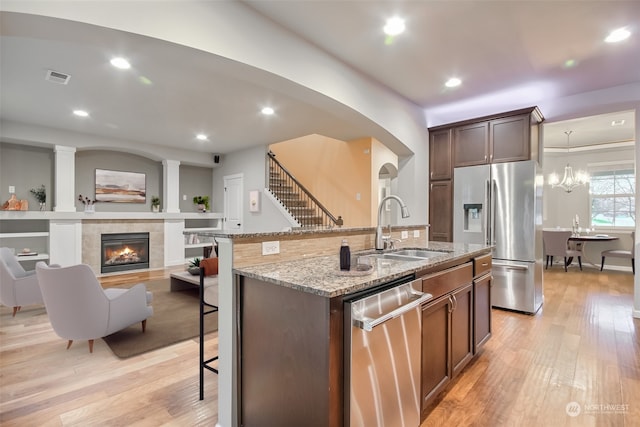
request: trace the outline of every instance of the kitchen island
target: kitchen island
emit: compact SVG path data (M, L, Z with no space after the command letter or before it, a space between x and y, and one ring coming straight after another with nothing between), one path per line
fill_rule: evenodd
M461 370L476 352L474 335L475 315L490 316L490 302L487 283L481 304L484 309L474 310L474 283L475 269L479 273L490 271L490 246L428 242L416 249L427 249L437 254L425 259L397 257L393 259L378 257L382 254L373 250L358 251L352 254L352 265L357 264L359 258L373 266L370 274L363 275L356 272L340 272L337 254L234 268L237 290L238 348L237 355L238 377L238 411L239 425L296 425L339 426L348 424L348 402L344 379L349 377L345 338L348 326L345 321L344 303L355 296L400 280L420 279L417 283L421 290L433 296L425 306L431 308L436 302L435 310L424 310L423 321L436 325L428 315L433 312L439 321L441 314L452 317L431 339L432 330L426 331L427 349L422 362L424 367L426 357L435 359L422 372L421 409L424 417L428 406L453 376L451 366ZM444 380L439 380L438 364L444 356ZM453 328L461 326L459 337L453 336ZM463 348L457 360L451 360L459 348ZM478 323L490 328L490 319ZM444 335L446 342L441 345L437 340ZM460 315L451 314L458 307ZM435 378L434 387L427 386Z

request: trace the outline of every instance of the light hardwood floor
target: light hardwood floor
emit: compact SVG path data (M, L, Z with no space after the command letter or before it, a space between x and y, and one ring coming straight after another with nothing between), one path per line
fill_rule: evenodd
M539 314L532 316L499 310L493 310L493 335L480 355L449 388L448 393L421 426L635 426L640 418L640 320L631 318L633 279L630 273L569 270L568 274L556 267L545 273L545 304ZM162 425L213 426L217 419L217 376L205 371L205 401L198 401L198 343L196 339L125 360L117 359L102 340L96 340L93 354L89 354L86 343L76 341L70 350L65 350L66 342L54 334L42 307L26 307L13 319L9 308L1 307L0 312L0 425L5 426L158 426ZM101 280L105 286L127 282L136 283L168 276L170 270L138 275L115 276ZM217 333L206 337L206 354L217 352ZM577 402L581 412L573 418L565 410L569 402Z

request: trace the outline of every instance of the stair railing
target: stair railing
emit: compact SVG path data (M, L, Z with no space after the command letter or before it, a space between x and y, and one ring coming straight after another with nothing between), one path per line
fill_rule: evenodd
M332 228L334 225L339 227L343 225L343 220L341 216L336 217L332 214L276 159L274 153L268 151L269 181L269 190L285 207L294 217L300 223L301 227L309 228L318 227L325 227ZM295 209L284 201L282 197L282 190L290 189L292 194L297 194L298 200L303 202L300 210L304 210L305 214L297 213ZM271 173L276 175L276 179L272 179Z

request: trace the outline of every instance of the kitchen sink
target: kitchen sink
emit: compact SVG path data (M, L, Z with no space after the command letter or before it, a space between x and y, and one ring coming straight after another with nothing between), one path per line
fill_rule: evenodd
M442 251L422 250L411 249L409 250L401 250L388 255L396 255L406 257L413 257L422 259L445 255L449 252Z
M362 258L371 258L392 260L403 261L423 261L430 258L447 255L449 253L445 251L438 251L424 250L412 249L410 250L401 250L393 252L387 253L377 253L364 256Z
M405 255L400 255L396 253L385 253L383 254L375 254L365 256L367 257L372 257L380 259L386 259L404 261L422 261L426 258L422 257L413 256Z

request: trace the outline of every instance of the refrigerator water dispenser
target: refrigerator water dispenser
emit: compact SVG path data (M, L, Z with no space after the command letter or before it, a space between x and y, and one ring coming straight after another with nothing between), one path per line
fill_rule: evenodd
M483 207L482 204L464 204L463 207L464 211L463 230L466 232L482 232L482 211Z

